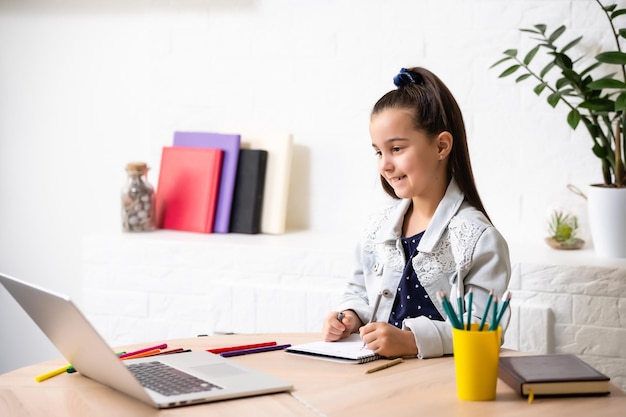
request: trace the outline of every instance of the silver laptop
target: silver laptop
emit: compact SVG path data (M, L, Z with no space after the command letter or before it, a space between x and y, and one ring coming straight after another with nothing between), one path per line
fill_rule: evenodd
M197 351L133 359L121 361L80 311L68 297L16 279L0 273L0 282L23 308L68 361L81 374L157 408L166 408L287 391L293 388L292 384L269 375L243 366L226 358L204 351ZM145 373L150 371L143 368L165 368L158 371L167 374L162 379L168 382L181 379L188 388L163 388L150 382L140 382L137 372ZM198 392L180 393L181 389ZM128 367L140 369L131 371Z

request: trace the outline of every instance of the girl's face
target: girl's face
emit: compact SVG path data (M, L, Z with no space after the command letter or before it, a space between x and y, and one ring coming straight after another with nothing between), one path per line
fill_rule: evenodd
M429 137L414 127L411 110L400 108L390 108L373 115L370 122L370 135L372 139L372 145L378 157L378 167L380 174L391 186L398 197L403 198L426 197L435 193L440 193L441 183L445 186L446 174L446 158L450 151L451 139L449 133L445 132L435 137Z

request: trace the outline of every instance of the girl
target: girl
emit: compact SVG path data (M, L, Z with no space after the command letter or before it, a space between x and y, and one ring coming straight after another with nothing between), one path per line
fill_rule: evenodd
M454 304L471 289L473 296L472 318L465 317L464 322L481 320L490 290L500 297L507 287L510 277L510 264L507 243L491 223L476 189L470 162L462 114L452 94L439 78L424 68L403 69L394 79L397 89L387 93L376 103L371 113L370 132L373 148L378 158L378 166L383 190L397 201L372 219L358 245L355 271L342 298L338 310L329 314L323 324L323 338L327 341L336 341L358 331L369 349L383 356L416 356L420 358L436 357L452 353L452 327L437 296L438 291L444 291ZM508 308L500 323L504 333L509 320Z

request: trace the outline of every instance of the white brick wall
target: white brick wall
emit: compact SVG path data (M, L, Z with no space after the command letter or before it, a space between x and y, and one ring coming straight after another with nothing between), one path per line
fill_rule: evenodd
M291 234L283 236L208 235L160 231L155 233L129 235L121 234L91 236L85 240L84 261L85 281L81 307L110 344L116 345L174 337L188 337L211 332L255 333L260 332L302 332L321 331L321 319L336 306L351 267L353 243L332 235L323 241L312 242L308 234Z
M146 234L111 234L91 236L84 241L85 289L82 308L110 344L115 345L217 332L253 333L258 332L319 332L324 316L335 307L350 272L354 241L330 234L296 233L282 236L208 235L160 231ZM570 352L578 355L611 377L616 384L626 390L626 260L609 261L597 258L591 251L565 252L552 250L547 245L533 252L514 245L512 251L514 265L510 287L512 291L512 319L505 338L505 347L536 353ZM597 261L608 266L595 265Z

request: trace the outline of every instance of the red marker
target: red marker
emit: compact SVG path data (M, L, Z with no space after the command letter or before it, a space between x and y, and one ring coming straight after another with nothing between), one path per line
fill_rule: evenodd
M255 344L244 345L219 348L211 349L206 350L211 353L218 354L225 352L228 352L249 349L264 347L273 346L277 344L274 340L273 342L267 342Z
M133 356L139 354L153 350L159 349L163 349L167 348L167 344L163 344L155 346L154 346L143 349L142 349L135 351L126 353L118 356L121 359L125 358L129 356Z

